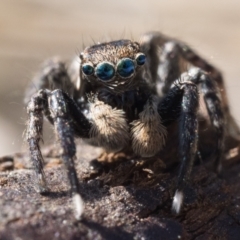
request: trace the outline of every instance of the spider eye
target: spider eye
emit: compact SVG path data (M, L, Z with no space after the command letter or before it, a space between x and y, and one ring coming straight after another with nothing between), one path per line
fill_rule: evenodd
M82 65L82 70L85 75L92 75L94 72L94 68L91 63L87 63Z
M141 53L140 53L136 55L136 60L137 64L141 66L142 65L145 63L146 59L146 58L145 54Z
M110 63L106 62L102 62L104 63L101 63L97 65L95 73L97 77L101 80L106 81L110 80L114 77L115 73L115 71L114 66Z
M117 65L117 71L120 76L124 78L128 78L128 77L132 76L135 70L135 66L133 60L132 60L129 58L124 58L120 60Z

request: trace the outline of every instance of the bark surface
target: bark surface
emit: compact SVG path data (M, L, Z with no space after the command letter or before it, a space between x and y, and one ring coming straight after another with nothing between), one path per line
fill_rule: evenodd
M159 156L148 160L135 157L127 154L103 155L97 160L101 150L82 143L78 144L78 154L75 162L80 182L81 193L85 203L85 210L82 221L75 221L69 191L69 186L65 169L56 151L57 147L49 146L45 147L43 151L45 162L45 172L51 192L45 195L37 193L34 186L35 180L35 175L31 167L28 154L20 153L7 157L0 157L0 240L32 240L61 239L65 240L84 239L169 239L194 239L198 240L217 239L240 239L240 166L239 143L231 139L227 139L226 154L221 177L210 170L214 149L214 133L209 131L201 133L199 146L201 157L197 159L192 174L191 182L186 190L186 195L183 208L180 215L176 216L171 213L172 197L175 191L175 184L179 166L176 162L177 156L177 131L171 130L174 134L169 134L166 146Z

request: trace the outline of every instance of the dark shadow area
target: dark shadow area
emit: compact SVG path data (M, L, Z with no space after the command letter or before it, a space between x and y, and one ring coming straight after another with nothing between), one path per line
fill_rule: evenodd
M110 227L108 228L103 226L98 223L90 221L84 220L83 219L82 224L86 226L94 231L96 231L100 234L103 239L107 239L122 240L122 239L126 240L130 240L134 238L134 237L133 233L129 233L125 231L119 227ZM77 240L77 238L74 238L70 240Z

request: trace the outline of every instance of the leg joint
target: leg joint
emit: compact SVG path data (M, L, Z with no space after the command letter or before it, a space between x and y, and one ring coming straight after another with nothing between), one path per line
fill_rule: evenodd
M67 116L67 112L68 114L66 99L65 100L64 95L62 91L63 90L57 89L52 92L49 98L49 103L48 101L50 111L51 113L52 118L63 117Z

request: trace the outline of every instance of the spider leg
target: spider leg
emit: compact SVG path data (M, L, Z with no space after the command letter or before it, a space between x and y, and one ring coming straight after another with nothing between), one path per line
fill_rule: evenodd
M221 171L222 155L223 157L224 148L225 126L225 118L221 105L221 98L217 85L215 81L213 81L211 76L200 69L198 68L191 68L187 74L191 75L192 79L192 81L196 83L196 84L200 84L200 89L203 94L204 99L210 119L211 122L215 130L216 134L216 139L217 139L215 151L215 157L214 166L218 173L219 172Z
M91 125L71 98L61 90L57 89L52 92L48 90L41 90L35 95L31 99L27 107L29 116L28 125L26 133L28 143L30 148L31 160L33 163L38 178L39 192L45 192L48 190L46 184L43 168L43 160L39 146L39 142L42 136L43 113L50 113L48 117L54 125L57 136L60 143L60 153L67 170L74 202L76 209L76 218L80 219L83 209L83 202L81 199L79 192L79 186L76 171L74 165L74 161L76 150L74 139L74 135L87 138L91 129Z
M144 35L141 40L141 44L142 50L147 56L147 64L146 62L147 67L150 71L151 78L152 84L156 84L156 90L159 96L162 96L168 92L173 82L178 78L182 71L180 61L180 53L178 47L175 42L167 37L160 33L155 32L151 32Z
M48 103L47 99L50 92L47 90L41 90L35 94L31 99L27 107L28 119L26 133L26 140L28 141L31 158L37 177L38 187L38 191L42 193L48 191L47 185L46 184L45 175L43 169L43 158L40 150L39 143L39 142L42 138L43 115L43 111L48 108ZM50 112L47 110L45 112L51 122L53 120L50 116Z
M174 41L167 41L162 47L162 51L160 57L160 63L158 69L158 73L160 78L163 83L162 89L161 87L160 89L159 80L156 84L158 94L161 94L161 90L163 94L166 94L169 90L173 82L178 78L181 73L180 59L180 55L177 47Z
M208 73L212 80L216 81L220 91L222 102L222 107L224 112L226 123L227 133L231 136L236 139L240 139L240 130L236 122L232 116L230 112L229 106L229 102L227 97L226 90L223 78L221 72L215 67L209 63L203 58L200 56L186 44L178 40L164 36L163 34L156 32L150 32L142 37L142 48L150 59L149 62L149 68L151 73L152 81L156 83L156 89L159 95L166 94L170 88L173 81L177 79L181 70L181 59L185 59L189 63L199 68ZM161 53L159 52L161 47Z
M211 78L211 81L215 80L217 84L220 91L222 103L221 102L222 106L224 112L225 118L227 124L226 125L228 134L234 138L239 140L240 138L240 130L236 122L230 112L229 103L224 82L223 77L220 71L201 57L188 46L185 44L181 42L177 42L179 49L180 52L183 57L193 65L208 73L210 78Z
M76 218L79 219L83 211L83 202L79 193L79 185L76 170L74 166L74 160L76 152L76 146L74 140L74 128L72 125L72 120L69 116L73 116L69 110L69 106L71 103L71 110L75 110L80 118L81 119L74 119L73 121L81 120L80 123L82 123L85 128L83 132L82 137L87 137L91 127L91 125L81 112L74 106L72 100L70 103L70 98L66 99L66 95L62 91L58 89L53 91L50 95L48 101L49 99L49 108L52 116L57 137L60 143L60 153L67 170L68 176L70 183L71 187L71 191L76 209ZM72 113L75 114L76 117L76 113Z
M168 41L168 38L162 34L158 32L150 32L148 33L147 33L142 36L140 41L141 45L141 51L142 51L146 54L147 58L146 66L150 71L151 79L152 83L156 83L158 81L162 82L162 81L159 77L158 73L158 69L160 61L159 56L160 51L160 47L166 42Z
M173 87L170 89L169 94L165 96L163 100L159 104L158 111L162 118L164 124L168 123L172 120L175 115L175 120L179 118L179 154L181 163L178 177L177 186L172 205L173 212L179 213L181 208L182 203L184 198L184 190L187 183L190 177L191 172L197 151L198 133L198 123L197 114L199 102L199 97L198 92L197 85L191 81L191 75L184 82L178 81L175 82ZM171 107L173 107L173 112L171 108Z
M43 62L40 71L35 75L33 79L28 86L25 94L24 103L27 105L34 93L41 89L47 89L51 90L58 89L62 89L70 95L75 97L77 90L78 85L80 85L80 79L76 78L77 73L79 75L79 62L77 67L76 58L67 70L66 65L59 57L53 57Z

